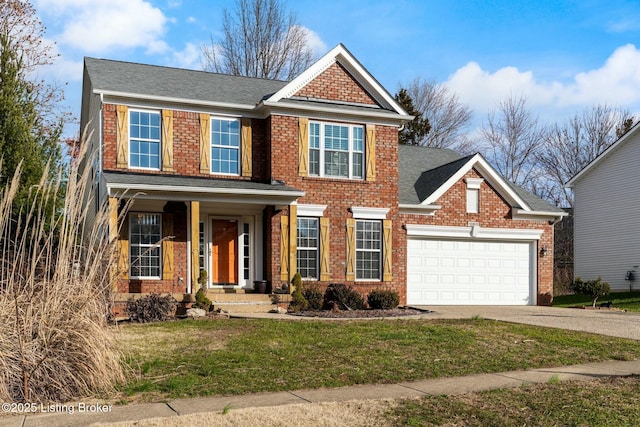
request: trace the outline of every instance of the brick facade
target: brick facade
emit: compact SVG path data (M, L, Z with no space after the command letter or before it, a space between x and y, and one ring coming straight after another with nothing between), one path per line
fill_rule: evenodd
M360 123L349 120L348 124L375 126L375 179L342 179L302 176L299 171L299 118L295 115L282 115L273 113L264 118L251 120L252 142L252 177L222 176L226 179L269 182L273 179L284 181L287 186L304 191L305 195L297 200L298 204L328 205L323 216L329 219L330 252L329 265L329 280L316 283L323 287L331 283L346 283L364 294L375 288L393 289L399 292L401 303L406 303L406 272L407 241L406 224L441 225L466 227L471 222L477 222L481 227L535 229L544 230L538 246L547 248L548 256L538 259L538 304L550 304L552 296L553 228L547 221L511 219L511 206L485 181L480 186L480 213L466 214L466 185L463 178L479 178L479 174L474 169L448 190L436 203L443 207L432 216L399 214L399 200L398 127L364 120ZM353 218L351 207L382 208L389 209L386 219L392 221L392 278L388 281L348 281L346 276L347 232L347 219ZM165 212L173 214L173 248L175 268L173 277L165 280L138 280L120 279L117 291L127 293L183 293L187 291L188 261L187 202L171 203ZM130 171L148 174L168 174L193 177L222 178L212 174L200 172L199 112L177 110L173 111L173 171ZM348 72L342 65L336 62L297 92L294 96L352 103L373 105L377 102ZM288 207L266 205L261 207L263 214L263 245L262 249L264 278L277 287L281 282L281 218L290 214ZM116 105L107 103L102 107L103 171L127 171L117 166L116 155L117 122L116 117ZM336 114L331 122L341 122ZM304 117L314 120L306 111Z

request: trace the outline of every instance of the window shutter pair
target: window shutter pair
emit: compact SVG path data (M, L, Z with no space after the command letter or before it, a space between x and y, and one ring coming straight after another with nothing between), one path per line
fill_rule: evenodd
M299 176L308 176L309 166L309 119L300 117L298 120L299 126L298 138L299 160ZM366 124L366 131L365 163L366 173L366 181L375 181L376 170L375 161L376 127L372 124Z
M117 126L116 133L116 168L128 168L129 144L129 135L128 124L129 120L128 113L128 107L125 105L116 105L116 122ZM169 110L162 110L161 115L161 126L162 131L161 140L161 150L162 162L161 169L164 171L174 171L173 164L174 164L173 135L173 111Z
M382 280L386 282L393 280L392 269L392 221L390 220L383 220L382 263ZM353 218L347 218L347 238L346 245L347 249L346 260L346 281L355 281L356 259L356 237L355 233L356 225L356 220Z
M200 173L211 174L211 119L209 114L202 113L199 115L200 127L199 137L200 147ZM241 145L240 149L241 161L241 169L240 174L244 177L252 177L252 129L251 124L252 122L250 118L241 118Z
M290 216L281 216L281 223L280 244L281 280L286 281L290 280L295 273L297 260L297 217L295 204L290 207ZM319 222L320 224L320 245L319 249L320 275L320 281L330 281L330 242L329 238L330 224L329 218L322 217Z

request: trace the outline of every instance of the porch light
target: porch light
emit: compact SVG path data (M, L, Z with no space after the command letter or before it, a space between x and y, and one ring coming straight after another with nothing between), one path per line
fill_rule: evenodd
M542 247L540 250L540 257L545 257L547 255L548 251L546 247Z

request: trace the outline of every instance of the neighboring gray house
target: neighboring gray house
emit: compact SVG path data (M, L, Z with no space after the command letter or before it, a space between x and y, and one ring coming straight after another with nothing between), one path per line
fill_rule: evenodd
M640 233L640 222L634 211L640 207L640 128L637 124L627 133L603 152L567 183L567 187L572 188L574 192L574 276L587 280L601 278L610 284L612 291L628 291L631 283L636 290L640 289ZM627 271L635 270L635 284L625 279Z

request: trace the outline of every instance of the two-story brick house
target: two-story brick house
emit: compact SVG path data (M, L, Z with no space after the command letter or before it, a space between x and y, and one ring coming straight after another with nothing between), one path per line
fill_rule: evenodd
M466 282L484 281L501 274L500 285L454 290L454 295L477 295L458 299L467 303L503 303L532 304L546 302L551 291L551 257L539 257L541 249L551 250L553 239L551 223L562 217L554 208L503 181L481 157L461 158L452 152L398 146L398 130L411 118L343 45L339 45L291 82L258 79L90 58L85 59L81 126L91 131L90 144L99 152L95 166L98 176L93 193L96 205L109 202L112 214L110 233L119 242L120 258L118 293L174 292L195 293L201 269L208 272L208 289L251 290L257 280L267 280L275 287L289 281L298 271L308 283L346 283L365 293L378 287L397 289L404 303L451 303L451 290ZM429 248L436 244L438 254L451 242L479 240L491 247L470 249L459 258L461 270L479 260L486 264L496 261L485 253L498 251L502 260L497 271L489 269L473 279L447 273L447 260L433 258ZM519 292L506 291L510 298L494 298L511 285L505 267L514 263L521 282ZM518 259L508 255L512 247L490 245L505 240L524 253ZM419 266L442 261L442 271L434 276ZM117 219L125 200L133 198L129 212ZM445 293L433 292L433 287L445 286Z

